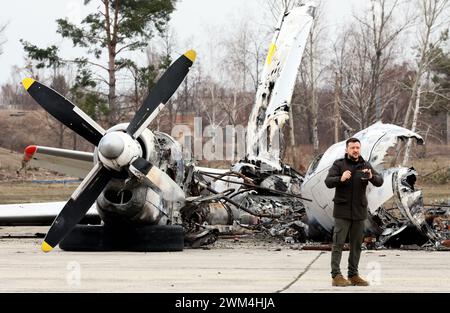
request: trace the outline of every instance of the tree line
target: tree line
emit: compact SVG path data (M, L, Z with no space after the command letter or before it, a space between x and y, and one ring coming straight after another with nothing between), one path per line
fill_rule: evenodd
M318 154L335 142L340 141L378 121L400 125L418 132L429 142L440 144L450 144L450 44L448 38L450 15L450 0L371 0L365 9L357 12L339 29L332 29L326 10L327 1L321 1L315 13L315 22L310 34L299 72L291 106L289 126L285 128L286 158L299 166L303 163L297 159L302 147L312 154ZM68 59L61 54L58 46L38 47L26 39L21 40L27 60L25 68L16 68L17 76L12 76L12 82L1 86L1 102L22 106L25 110L38 108L17 84L23 74L30 75L48 84L70 99L105 127L124 121L128 121L163 72L176 56L177 47L182 46L169 26L170 15L176 8L176 0L128 1L96 0L100 4L98 11L88 14L78 26L65 19L57 19L57 33L85 51L84 57ZM230 22L234 26L225 32L212 32L205 45L209 46L210 54L199 59L180 88L150 127L154 129L169 132L182 116L202 116L203 124L221 127L228 125L245 125L253 103L272 30L268 25L274 25L276 16L292 7L297 1L265 0L270 22L262 23L242 16ZM69 132L48 117L48 122L55 135L54 146L80 149L86 147L74 136L70 141ZM402 161L406 164L410 156L411 144L406 143L400 148ZM143 52L146 57L145 64L136 61L135 55Z

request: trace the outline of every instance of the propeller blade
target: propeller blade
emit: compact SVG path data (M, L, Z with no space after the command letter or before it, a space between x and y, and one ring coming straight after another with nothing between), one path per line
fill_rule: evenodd
M130 164L129 169L132 174L152 188L156 188L162 197L164 199L168 201L181 201L185 199L185 195L183 191L179 185L169 176L165 172L161 171L158 167L154 166L148 161L140 157L134 161Z
M186 76L196 57L196 51L190 50L178 58L166 71L161 77L151 91L140 108L131 121L127 129L127 133L136 139L158 114L159 112L177 89Z
M25 78L22 82L23 85L28 92L36 101L40 105L50 114L63 124L96 146L105 133L105 130L80 109L64 97L54 90L38 82L31 78Z
M71 197L54 221L45 238L42 244L42 249L45 253L51 251L76 225L84 216L110 180L113 173L99 163L97 163L80 185L71 196Z

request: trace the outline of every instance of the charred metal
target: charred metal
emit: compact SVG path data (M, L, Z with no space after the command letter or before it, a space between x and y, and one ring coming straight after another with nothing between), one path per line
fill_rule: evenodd
M187 176L192 179L184 184L188 189L187 205L181 209L185 227L188 233L208 234L207 230L214 230L220 234L241 233L242 228L280 238L287 243L306 243L305 249L310 249L313 241L328 241L331 237L333 224L331 199L334 193L324 186L324 179L333 161L343 155L345 142L341 142L331 147L311 163L305 177L281 162L281 170L262 170L268 168L261 159L251 163L244 160L232 166L228 172L191 166ZM449 224L449 207L444 205L431 207L424 206L422 191L416 188L415 184L418 174L414 168L400 167L384 167L384 161L389 149L395 146L399 140L414 138L419 144L424 142L418 134L394 125L377 123L354 135L361 140L363 149L362 154L383 176L386 182L382 188L369 188L367 192L369 215L366 226L366 239L363 244L367 248L410 248L414 246L431 249L447 249L450 237Z
M336 143L312 161L304 175L283 162L283 128L289 117L290 104L300 63L313 21L314 4L298 4L282 16L275 30L247 126L247 155L227 169L199 167L193 160L184 158L180 144L167 134L146 128L162 108L160 101L144 103L131 122L104 130L61 95L32 79L24 80L27 87L37 84L28 91L38 96L52 96L55 101L42 101L41 105L58 116L62 122L83 120L81 124L68 124L96 146L93 153L30 145L25 151L24 164L32 160L40 166L85 178L67 203L25 204L4 206L0 218L0 225L47 224L55 218L51 245L44 241L43 250L48 252L67 236L66 249L79 249L79 238L86 238L82 245L88 250L180 251L184 245L195 248L211 244L223 235L256 233L278 238L288 244L301 244L306 249L323 249L327 246L313 244L330 240L334 224L332 199L335 192L327 188L324 182L330 168L335 160L345 155L345 141ZM424 143L419 134L395 125L378 122L352 136L361 141L361 155L383 176L384 184L378 188L368 185L367 192L369 218L365 227L366 237L363 244L368 248L409 248L450 249L449 213L449 205L428 206L424 204L422 191L415 186L419 173L413 168L387 165L386 158L400 140L415 140L419 145ZM175 75L179 71L170 71L174 76L161 85L159 91L172 84L173 93L184 78L195 57L194 51L189 51L170 66L177 66L183 75ZM103 225L76 225L84 217L100 216ZM67 110L62 110L54 103L63 103ZM74 228L78 236L69 236ZM124 238L118 241L117 232ZM136 244L140 239L144 244Z

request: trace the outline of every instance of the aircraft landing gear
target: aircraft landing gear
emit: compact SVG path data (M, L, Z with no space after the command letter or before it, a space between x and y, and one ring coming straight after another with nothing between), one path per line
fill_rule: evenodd
M70 234L66 236L64 240L61 241L59 245L62 250L71 251L125 251L148 252L182 251L184 246L184 232L182 226L166 225L136 226L128 226L88 225L77 225Z

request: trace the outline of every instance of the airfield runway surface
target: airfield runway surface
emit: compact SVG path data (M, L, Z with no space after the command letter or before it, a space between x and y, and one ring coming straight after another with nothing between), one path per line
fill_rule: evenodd
M360 264L360 273L372 283L370 287L332 287L329 273L330 252L294 250L287 246L268 245L251 242L229 240L227 245L214 245L207 249L186 249L182 252L154 253L111 252L104 253L90 252L65 252L58 248L47 254L40 251L40 243L42 239L32 238L33 232L45 232L47 228L4 227L0 229L0 292L173 292L194 293L201 292L222 293L229 292L250 293L254 292L263 293L286 292L290 293L317 292L450 292L450 273L449 252L410 251L392 250L363 251ZM344 252L342 265L346 264L348 252Z

